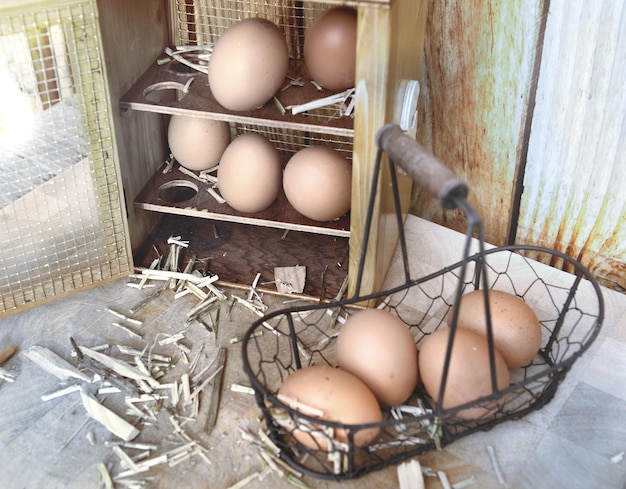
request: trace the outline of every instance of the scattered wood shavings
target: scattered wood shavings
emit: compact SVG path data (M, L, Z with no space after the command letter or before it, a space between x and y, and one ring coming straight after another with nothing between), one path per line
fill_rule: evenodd
M506 483L504 477L497 460L494 447L489 445L487 449L495 474L499 484L503 487Z
M230 339L229 342L231 345L243 341L243 337L237 336ZM251 337L257 337L262 336L263 332L263 331L258 330L260 331L256 331L249 336Z
M308 487L301 479L303 474L289 465L280 458L280 450L260 428L256 434L250 431L239 428L240 433L243 439L259 450L259 456L263 465L262 470L254 473L246 477L234 485L230 486L230 489L243 487L253 480L265 478L269 473L273 473L282 479L294 486L303 489L308 489Z
M217 187L215 186L211 186L213 187L207 187L206 189L209 194L219 203L222 204L226 203L226 200L218 193L216 189Z
M612 464L617 464L621 463L624 459L625 452L623 451L620 452L613 456L609 459Z
M56 391L49 394L42 395L41 400L45 402L67 395L71 393L79 391L81 389L80 385L71 385L67 387Z
M468 487L477 483L475 476L471 476L469 477L456 483L452 484L452 488L455 489L464 489Z
M261 273L257 273L251 285L248 290L247 300L255 304L264 310L268 307L262 302L262 296L258 293L256 289L258 285L261 275Z
M217 368L215 374L211 376L212 386L209 404L209 411L207 417L206 426L205 426L207 433L211 433L216 423L218 413L221 387L222 383L222 375L226 360L226 348L219 348L215 362Z
M397 472L399 483L399 489L425 489L424 481L420 463L415 459L402 463L397 466Z
M184 51L174 51L169 47L164 49L164 53L177 61L195 70L208 75L208 66L204 65L197 64L190 61L183 56ZM211 52L207 49L207 54Z
M41 368L49 373L62 380L73 378L88 382L92 381L89 377L65 360L46 348L35 345L25 351L24 355Z
M141 300L129 309L130 314L135 314L154 300L159 297L163 289L159 289L154 292L148 296ZM149 276L144 276L142 280L147 280Z
M109 489L114 489L113 482L110 475L109 471L104 463L100 463L98 466L98 470L100 475L99 486L100 488Z
M17 376L13 373L4 368L0 368L0 379L11 383L15 382Z
M82 403L89 416L99 422L112 433L125 441L129 441L133 439L139 434L139 430L134 426L109 409L104 406L94 397L81 389L80 391Z
M142 380L148 383L153 388L159 385L159 382L150 376L143 373L138 369L121 360L113 358L85 347L80 347L83 354L99 362L103 365L119 374L120 375L135 380Z
M184 174L193 178L198 181L205 183L206 183L207 180L201 176L200 175L196 175L196 173L191 170L188 169L183 166L179 166L179 171Z
M117 322L112 322L111 325L125 332L130 336L138 339L142 339L142 336L128 327L121 324Z
M284 115L286 113L286 109L285 108L278 98L274 96L272 99L274 104L279 111L281 115Z
M233 392L248 394L252 395L256 394L253 388L249 386L235 383L234 383L230 385L230 390Z
M437 475L441 484L443 488L444 489L452 489L452 486L451 486L446 474L444 471L437 471Z
M274 276L277 289L279 293L283 294L302 293L304 290L306 279L306 266L297 265L292 267L274 267Z
M339 104L346 104L349 98L353 96L354 92L354 88L350 88L342 92L310 101L303 104L285 107L294 115L312 110L334 105Z
M228 487L227 489L241 489L247 485L254 480L259 479L261 475L261 472L253 472L255 473L250 474L236 483Z
M122 319L130 324L137 326L141 326L143 323L142 321L132 318L124 314L109 307L106 308L107 311L120 319Z

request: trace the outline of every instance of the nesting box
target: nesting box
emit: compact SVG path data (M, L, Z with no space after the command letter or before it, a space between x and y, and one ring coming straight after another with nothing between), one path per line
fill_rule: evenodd
M12 271L6 278L7 295L3 289L4 310L9 310L107 279L123 276L167 253L167 237L178 236L189 241L182 264L193 256L197 267L219 275L222 284L248 287L259 273L261 288L275 290L274 267L306 266L305 296L334 298L347 283L348 293L354 293L355 272L360 258L376 157L375 134L384 123L406 121L404 128L414 134L416 81L420 67L426 17L426 2L406 0L363 0L347 2L296 1L144 0L134 1L49 1L42 10L8 2L2 12L2 36L25 36L30 68L33 91L41 106L59 106L72 94L77 96L76 114L55 122L55 130L74 123L75 153L85 161L85 172L55 195L57 202L79 203L78 193L87 194L91 205L77 205L79 214L94 208L87 221L104 226L83 239L74 230L57 235L47 213L40 213L38 229L19 229L20 216L14 212L7 219L28 244L14 244L2 257L13 265L38 252L27 268L36 284L22 284ZM216 200L209 192L210 184L184 172L170 158L167 136L168 121L176 114L227 122L232 137L251 132L265 136L278 150L283 168L294 153L306 147L320 145L331 147L351 162L350 211L337 219L320 223L296 212L281 191L271 207L256 213L239 212ZM168 50L182 51L181 57L205 67L207 62L196 54L209 50L232 25L251 16L272 21L284 35L288 49L289 65L285 85L263 106L247 111L231 111L215 101L206 74L167 54ZM354 90L339 103L299 112L289 109L343 91L318 89L307 74L303 60L306 34L319 16L338 5L354 9L357 16L356 57ZM374 217L369 235L361 292L374 291L381 285L397 243L395 220L388 218L392 202L388 169L384 169L373 200ZM64 249L32 251L33 236L43 232ZM91 249L78 252L83 259L66 264L66 256L75 253L75 240L88 241L93 234ZM400 181L402 207L407 213L412 183L407 179ZM57 214L63 223L72 220L62 208ZM56 269L47 276L32 271L51 267ZM78 233L86 232L87 226L77 225ZM43 158L56 158L51 149Z
M138 266L148 266L158 253L165 253L167 237L178 234L191 241L187 254L210 262L208 268L227 284L249 286L257 273L261 273L260 284L272 283L274 267L302 265L306 267L305 295L330 298L337 294L346 279L350 290L359 258L376 152L374 136L383 124L400 118L408 80L417 79L425 22L425 2L401 1L366 1L348 2L357 14L356 75L353 93L340 103L299 112L293 108L338 93L344 90L319 90L308 75L303 58L306 35L317 18L341 2L259 1L242 2L177 0L168 3L169 46L180 53L184 60L161 53L147 64L144 71L120 99L120 108L131 113L156 114L161 120L162 132L155 137L164 139L169 116L181 115L225 121L229 124L233 138L245 133L256 133L265 137L279 150L283 167L296 152L310 146L327 146L339 152L352 164L351 206L349 212L335 220L321 222L305 217L294 209L282 192L269 208L253 213L240 212L219 201L209 192L212 182L202 182L175 164L171 169L157 166L134 197L135 218L141 221L159 215L159 222L148 235L138 237L135 256ZM289 53L288 75L275 98L252 110L228 110L214 98L205 73L189 66L188 62L203 65L203 47L211 48L230 27L251 16L270 20L284 33ZM387 223L384 216L391 202L384 175L375 204L377 218L374 222L363 283L363 289L375 290L382 282L397 241L395 222ZM411 182L403 181L402 194L404 209L408 210ZM136 154L127 165L136 165L146 158ZM407 46L401 40L411 40Z

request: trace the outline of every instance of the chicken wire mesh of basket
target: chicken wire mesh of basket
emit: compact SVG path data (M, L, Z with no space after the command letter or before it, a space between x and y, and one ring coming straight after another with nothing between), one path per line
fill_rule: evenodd
M348 299L327 303L306 304L268 313L250 326L243 340L243 362L271 438L280 450L281 457L297 470L319 478L340 480L359 477L434 449L440 448L463 436L490 429L503 422L518 419L542 407L550 401L571 367L597 337L604 317L604 305L600 287L591 274L580 263L563 253L536 246L485 247L481 219L466 200L467 188L413 140L404 135L396 125L382 127L376 140L379 146L376 167L380 168L383 151L388 153L395 195L405 279L403 283L390 289L366 295L359 295L363 258L357 276L356 294ZM462 295L470 291L490 289L505 291L523 300L536 314L541 327L541 347L529 364L510 370L510 383L499 390L495 377L492 317L487 303L486 309L492 393L445 410L441 401L447 381L451 343L446 354L439 397L433 399L420 385L403 404L391 407L382 407L382 421L368 424L347 424L304 409L277 395L278 389L289 376L302 368L321 365L337 367L336 343L343 322L356 312L374 304L400 318L410 330L418 350L426 337L443 328L450 328L450 340L454 341L457 318L453 315L450 326L446 317ZM395 178L396 164L409 174L416 183L438 198L444 208L460 208L468 222L462 260L423 277L411 278ZM356 443L358 432L374 429L379 434L367 444ZM545 264L558 261L566 265L567 273ZM370 198L369 218L378 176L376 171ZM297 432L308 434L313 443L303 443ZM480 410L480 414L472 417L462 416L470 410ZM366 225L363 248L367 246L369 227Z

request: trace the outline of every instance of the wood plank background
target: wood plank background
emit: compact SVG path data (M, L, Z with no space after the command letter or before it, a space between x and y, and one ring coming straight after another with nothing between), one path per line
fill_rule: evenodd
M503 3L489 0L473 6L462 2L439 2L430 0L419 106L418 138L471 187L470 199L484 220L488 242L498 245L509 243L535 244L563 251L587 266L603 284L622 290L626 287L626 196L622 190L625 184L626 95L622 85L626 74L626 8L623 2L603 1L525 0ZM460 231L466 226L459 213L441 210L436 201L414 189L410 213Z
M543 5L543 0L519 0L508 2L489 1L473 3L463 2L441 2L430 0L428 13L424 70L422 74L417 138L457 175L467 181L471 190L470 200L484 219L487 241L497 245L505 244L510 229L516 183L521 159L537 42ZM458 230L464 230L465 221L457 212L441 211L438 203L427 195L415 190L411 211L419 216Z
M422 43L424 39L426 0L397 1L390 9L359 6L356 78L356 103L355 107L350 250L349 297L356 292L357 269L363 244L367 210L374 173L377 150L375 140L378 130L393 118L397 94L403 80L417 78L422 61ZM378 186L378 196L373 211L373 219L360 291L364 294L380 289L383 282L398 240L397 225L392 214L394 207L387 165L383 165ZM406 197L401 204L404 212L408 212L411 182L407 177L399 179L401 194ZM402 41L411 40L417 48L412 51Z
M595 2L552 0L546 30L546 36L529 147L516 240L520 242L536 244L560 250L577 259L591 270L605 285L626 287L626 129L626 91L623 86L626 75L626 4L609 0Z

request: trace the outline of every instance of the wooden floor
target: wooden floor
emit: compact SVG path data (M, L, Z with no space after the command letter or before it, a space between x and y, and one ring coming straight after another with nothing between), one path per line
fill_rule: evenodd
M113 476L124 470L111 442L118 440L103 425L88 417L77 391L45 402L41 398L73 383L61 381L26 357L28 349L39 344L77 366L70 337L80 346L125 345L140 349L148 346L153 353L180 357L186 346L189 361L197 360L196 372L212 362L220 345L227 350L217 421L210 435L206 431L207 406L210 402L210 387L203 394L199 412L176 418L183 426L177 432L166 409L162 409L153 423L145 423L135 442L155 445L149 457L185 445L184 435L206 449L205 457L195 454L173 465L161 464L137 476L147 488L227 488L261 469L257 448L242 438L241 429L255 432L262 426L254 399L250 394L234 392L230 386L248 382L242 369L240 344L229 341L242 334L257 317L239 304L221 311L217 341L199 322L183 329L186 313L194 302L192 296L175 300L168 290L135 315L144 325L135 328L142 340L112 325L116 319L106 308L127 311L147 293L129 288L122 279L17 313L0 319L0 349L15 344L19 351L3 367L17 377L13 383L0 381L0 486L4 489L99 487L99 465L104 462ZM626 489L626 461L619 456L626 450L626 295L603 289L607 315L598 339L575 364L549 405L521 419L460 439L440 451L432 451L418 458L422 466L445 472L451 485L475 477L474 488ZM461 238L458 234L411 216L407 222L407 237L413 276L425 275L461 258ZM393 488L399 485L395 466L355 480L333 483L305 476L303 480L311 489ZM262 481L254 480L244 487L285 489L294 486L272 474ZM178 378L191 367L181 358L163 379ZM113 393L102 402L118 413L124 413L126 408ZM395 258L386 286L396 283L401 275L400 259ZM499 483L487 447L494 449L505 483ZM282 297L265 295L264 300L272 308L284 306ZM425 477L427 489L444 487L437 477ZM181 331L183 350L167 340ZM143 450L124 448L132 457ZM227 293L245 295L241 290Z

